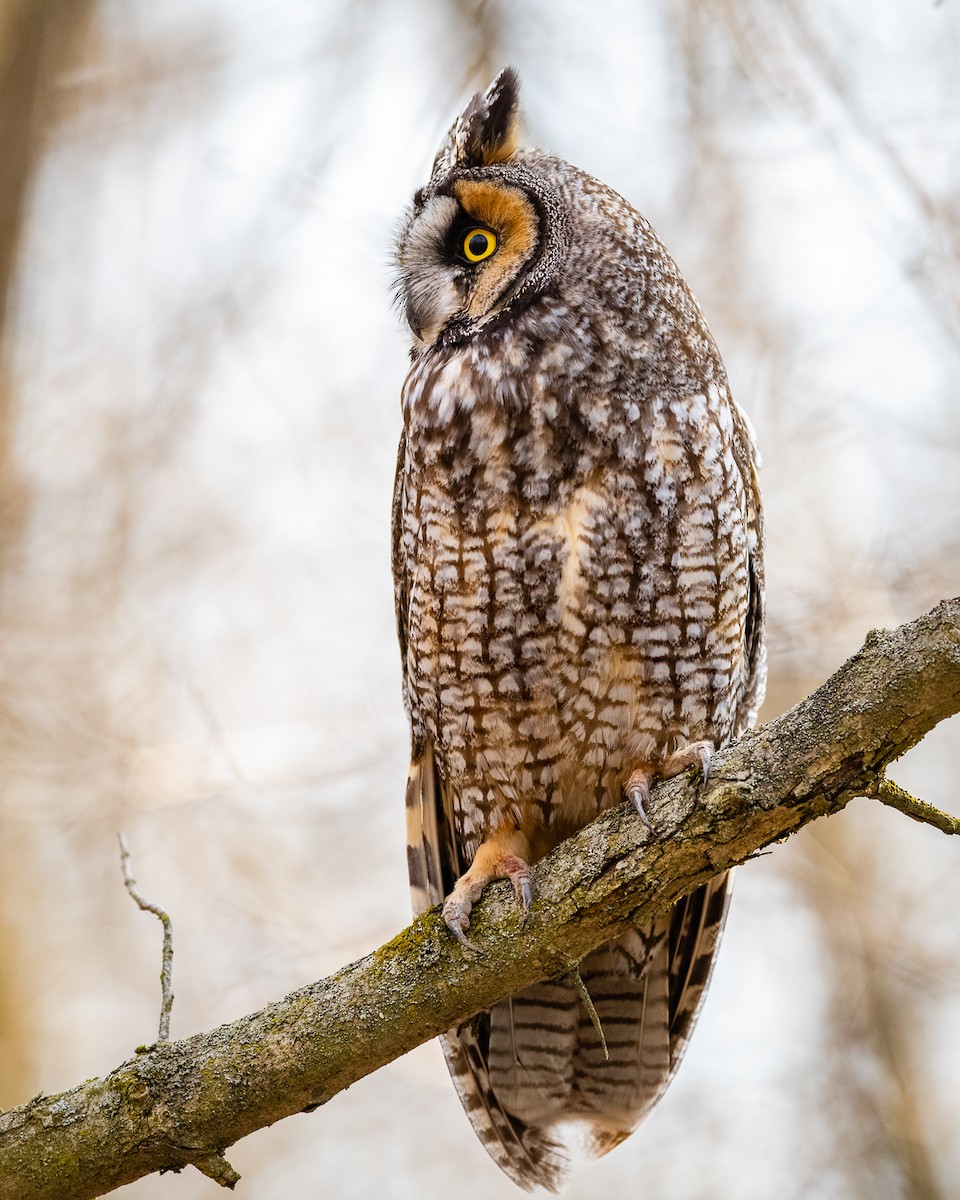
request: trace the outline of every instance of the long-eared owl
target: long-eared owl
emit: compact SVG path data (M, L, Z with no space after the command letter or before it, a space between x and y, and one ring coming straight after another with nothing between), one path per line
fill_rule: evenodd
M708 776L711 753L754 722L764 689L762 528L754 443L749 424L730 394L723 364L696 301L648 222L614 191L552 154L519 147L518 78L508 68L458 116L408 214L397 248L400 293L413 338L396 481L393 531L397 618L413 747L408 790L409 870L416 911L441 902L449 930L468 948L470 908L490 880L507 878L524 908L531 902L530 865L601 811L628 797L646 821L651 782L691 767ZM707 985L725 914L729 880L721 876L676 906L671 914L594 951L579 966L607 1041L608 1060L572 979L531 986L443 1039L447 1061L466 1111L490 1155L520 1186L559 1189L568 1170L571 1143L601 1155L626 1137L660 1097L679 1063Z

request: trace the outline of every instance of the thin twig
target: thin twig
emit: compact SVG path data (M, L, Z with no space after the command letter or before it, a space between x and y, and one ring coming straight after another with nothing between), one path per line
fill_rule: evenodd
M574 965L570 972L570 976L574 983L581 1001L590 1018L603 1050L605 1060L609 1061L609 1055L604 1033L597 1011L580 974L578 966Z
M915 820L934 826L946 834L955 835L960 834L960 820L945 813L934 806L913 796L887 777L879 781L874 794L882 803L894 808Z
M163 928L163 943L161 976L162 1000L158 1037L159 1042L170 1041L170 1022L173 999L172 982L173 948L172 921L168 914L158 906L149 902L138 893L135 886L136 882L132 874L130 856L125 836L121 831L118 835L121 855L121 863L125 884L128 892L140 909L153 914L161 921Z
M762 850L756 851L746 856L742 861L745 863L764 857L769 856L774 852L768 849L766 850Z

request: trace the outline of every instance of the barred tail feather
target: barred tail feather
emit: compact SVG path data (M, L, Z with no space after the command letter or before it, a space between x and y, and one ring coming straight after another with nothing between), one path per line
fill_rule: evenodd
M729 907L735 872L731 870L724 875L714 878L675 906L671 918L670 943L670 1005L671 1079L676 1070L691 1036L710 981Z
M441 1040L448 1067L464 1108L481 1143L498 1166L521 1188L529 1192L541 1187L557 1194L562 1188L570 1169L570 1155L562 1140L555 1137L549 1124L544 1126L532 1122L508 1108L493 1084L485 1045L489 1029L489 1014L484 1014L479 1020L476 1032L468 1025L442 1036ZM511 1003L506 1001L498 1009Z
M593 1136L623 1138L637 1126L662 1093L670 1073L668 920L660 919L645 930L631 930L619 940L602 947L586 958L580 966L581 978L591 998L606 1041L607 1059L589 1014L582 1009L573 1072L574 1085L570 1100L571 1111L589 1123Z
M635 1128L663 1094L686 1047L708 983L726 913L729 876L712 881L678 904L669 915L595 950L578 967L603 1032L609 1059L572 978L544 981L513 996L441 1038L447 1064L465 1110L482 1144L501 1169L521 1188L561 1191L578 1149L595 1158L609 1151ZM437 776L429 743L412 764L407 793L410 880L415 912L440 902L464 868L453 832L452 809Z

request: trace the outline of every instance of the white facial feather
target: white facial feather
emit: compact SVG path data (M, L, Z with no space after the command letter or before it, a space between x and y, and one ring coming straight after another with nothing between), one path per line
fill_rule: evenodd
M404 275L408 318L414 331L425 345L432 344L447 321L463 309L463 299L456 285L457 272L444 250L448 231L458 212L456 200L446 196L433 196L409 226L399 248L398 261Z

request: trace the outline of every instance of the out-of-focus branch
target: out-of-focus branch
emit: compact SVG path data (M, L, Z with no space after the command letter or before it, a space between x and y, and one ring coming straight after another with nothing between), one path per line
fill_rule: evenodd
M316 1107L371 1071L534 981L568 972L573 962L629 926L662 912L707 880L822 815L839 812L852 797L877 793L886 767L942 720L960 711L960 598L897 630L871 632L863 648L816 692L783 716L716 756L711 782L704 792L687 776L661 785L652 795L653 830L646 828L628 804L608 811L536 866L536 900L525 924L505 887L492 888L473 912L471 933L484 952L464 954L434 909L376 952L248 1017L208 1033L158 1045L103 1076L53 1098L40 1097L0 1118L0 1198L22 1200L94 1197L149 1173L194 1164L230 1188L237 1181L222 1152L242 1136L295 1112Z
M914 881L915 897L900 894L885 856L878 853L861 820L817 828L793 860L795 878L820 929L824 983L828 986L819 1065L811 1070L807 1103L826 1116L828 1157L818 1168L839 1179L839 1190L851 1200L872 1200L881 1195L895 1195L902 1200L947 1200L957 1193L936 1149L943 1132L919 1050L929 1022L930 970L940 982L949 976L954 960L937 957L936 939L917 939L916 930L925 924L921 913L932 885L929 876ZM803 1197L812 1189L800 1186L795 1194Z
M129 851L125 836L122 832L118 834L121 856L121 866L127 891L139 908L156 916L161 922L163 930L163 943L161 977L162 997L158 1036L158 1042L165 1042L169 1040L170 1021L173 1001L172 982L173 951L172 922L168 914L161 908L142 897L136 889L136 881L133 877Z
M56 84L59 72L72 65L96 0L2 0L0 7L0 603L8 596L8 566L17 560L28 510L28 490L12 454L18 416L10 359L10 330L15 284L34 175L46 144L44 136L57 117ZM16 983L22 976L17 959L20 953L13 924L8 922L0 932L0 1092L8 1095L28 1069L30 1008ZM0 695L0 754L7 754L7 738L16 721L11 719L11 687L9 674ZM8 908L11 871L0 866L0 902ZM5 637L11 633L9 613L2 613Z
M503 28L504 16L501 5L493 0L445 0L454 26L464 43L458 56L465 66L463 85L465 89L482 90L503 66Z
M13 416L8 363L5 356L13 285L19 257L32 179L45 147L45 137L58 116L57 85L61 74L74 65L77 51L94 12L96 0L7 0L0 15L0 232L0 524L5 534L20 521L20 490L9 469L9 446L12 438ZM8 535L2 541L9 545Z

